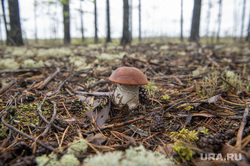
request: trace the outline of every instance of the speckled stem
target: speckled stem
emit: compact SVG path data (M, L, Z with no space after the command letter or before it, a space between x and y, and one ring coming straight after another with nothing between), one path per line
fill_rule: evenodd
M114 103L120 107L125 107L123 106L127 105L129 109L134 109L138 106L139 102L139 86L134 86L118 84L116 89L114 93Z

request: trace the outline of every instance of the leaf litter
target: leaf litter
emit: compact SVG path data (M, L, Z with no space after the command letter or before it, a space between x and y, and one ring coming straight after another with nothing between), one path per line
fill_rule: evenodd
M0 164L19 165L35 165L36 157L53 152L62 155L69 145L76 139L86 139L89 146L86 152L76 157L83 163L85 158L93 154L127 149L131 145L136 146L143 145L146 149L161 153L168 157L172 157L175 163L185 163L191 165L205 164L207 161L200 160L200 153L212 153L225 154L229 153L227 149L232 149L237 153L242 153L245 158L241 161L230 161L237 164L249 162L250 156L249 135L250 129L249 125L250 83L250 58L249 44L241 43L219 45L213 45L182 43L152 43L148 42L124 47L117 45L106 45L102 44L86 46L52 47L21 47L11 49L2 47L1 54L0 73L1 77L0 92L0 108L1 126L0 139L1 147ZM136 67L146 74L150 83L144 87L148 93L148 102L131 111L126 108L118 109L112 103L110 97L116 86L107 79L115 69L122 66L131 66ZM189 132L197 135L198 141L190 143ZM180 135L182 139L174 138L170 135ZM218 163L229 161L213 161Z

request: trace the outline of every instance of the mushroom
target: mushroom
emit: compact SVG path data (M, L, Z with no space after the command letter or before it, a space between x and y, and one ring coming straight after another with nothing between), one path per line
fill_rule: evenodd
M119 106L119 107L123 107L127 105L129 109L136 109L139 103L139 86L142 85L148 84L148 81L145 75L138 69L134 67L121 67L119 68L118 68L113 72L109 78L110 81L117 83L117 87L114 93L113 102L115 104Z

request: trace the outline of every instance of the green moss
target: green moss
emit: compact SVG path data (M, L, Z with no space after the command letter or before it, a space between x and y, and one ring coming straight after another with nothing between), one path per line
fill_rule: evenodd
M170 98L170 96L166 94L160 99L164 101L165 100L169 100Z
M170 137L174 137L175 141L173 148L173 149L177 151L179 155L184 156L186 160L190 160L193 155L195 152L193 147L193 143L198 139L197 135L198 133L194 131L190 131L186 129L183 128L181 131L177 132L171 132L171 133Z
M190 145L182 141L178 140L174 143L173 149L177 151L179 155L183 156L183 158L184 156L186 160L190 160L191 158L195 153L195 152Z
M203 128L200 132L204 134L209 135L209 130L203 126Z

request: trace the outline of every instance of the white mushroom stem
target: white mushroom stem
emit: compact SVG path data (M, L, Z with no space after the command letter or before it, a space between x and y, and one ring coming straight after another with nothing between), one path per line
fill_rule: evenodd
M114 97L113 102L120 107L125 107L123 106L127 105L129 109L134 109L138 106L139 102L139 86L136 85L136 86L129 85L117 84L117 87L114 93Z

